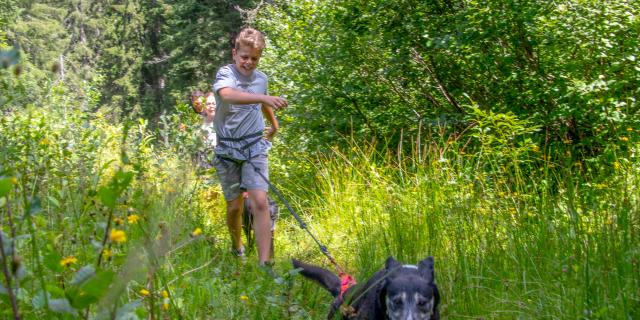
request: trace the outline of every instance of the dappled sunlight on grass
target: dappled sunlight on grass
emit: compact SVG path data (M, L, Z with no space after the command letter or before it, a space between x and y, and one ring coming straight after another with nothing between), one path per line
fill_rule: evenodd
M576 162L539 157L540 149L508 155L509 148L500 149L500 154L461 152L454 140L434 139L433 145L422 144L420 155L377 151L367 143L313 158L297 158L298 163L274 158L273 180L310 229L342 265L358 279L364 279L380 268L389 254L406 263L414 263L430 255L435 256L437 281L443 296L441 308L443 317L530 318L578 318L588 313L614 319L627 313L637 299L638 271L638 190L640 163L636 156ZM20 307L29 317L87 312L100 318L116 307L119 313L147 317L230 319L249 318L280 319L324 319L331 298L327 292L295 275L290 266L291 257L331 267L316 245L281 204L275 242L275 271L282 277L276 280L258 268L255 250L249 250L246 261L231 254L225 220L225 203L213 172L202 172L172 148L165 149L152 143L153 136L144 125L112 127L104 123L69 134L64 127L47 125L61 121L53 112L46 115L35 112L6 119L0 128L5 149L1 173L3 217L12 216L14 225L2 225L3 241L14 242L23 270L15 274L21 285ZM66 121L85 123L81 115L67 115ZM47 289L50 308L44 308L43 285Z
M444 295L443 314L455 317L481 315L493 318L532 317L538 316L566 318L581 317L586 311L612 315L625 313L626 307L637 295L633 288L638 279L632 270L637 270L639 253L632 240L638 237L638 213L634 206L638 201L637 195L623 190L636 187L638 180L618 168L618 175L609 181L612 186L605 192L591 181L599 179L601 168L588 165L589 176L568 173L565 168L549 168L546 162L516 167L499 159L485 158L482 165L497 168L490 171L468 171L479 163L476 157L456 157L456 150L451 150L452 160L442 161L442 155L423 154L428 165L410 167L398 166L355 148L345 154L335 151L335 155L318 161L317 190L311 203L311 224L345 264L361 278L365 278L381 267L385 258L390 254L408 263L414 263L428 255L435 255L437 279ZM314 246L310 243L305 245L312 254Z

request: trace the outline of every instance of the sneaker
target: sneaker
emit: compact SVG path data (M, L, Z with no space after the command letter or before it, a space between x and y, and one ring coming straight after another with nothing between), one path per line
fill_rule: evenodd
M242 259L246 258L245 251L245 250L244 246L242 246L238 249L232 248L231 251L235 256Z

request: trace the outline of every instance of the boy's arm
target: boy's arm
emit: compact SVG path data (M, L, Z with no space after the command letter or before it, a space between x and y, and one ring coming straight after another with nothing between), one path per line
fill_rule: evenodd
M234 104L257 104L255 103L265 104L271 106L277 110L286 107L288 103L287 103L286 99L279 97L260 94L249 93L237 90L233 88L229 87L225 87L218 90L218 95L225 101Z
M273 108L267 105L263 104L261 108L264 116L269 122L271 125L265 136L266 139L271 141L277 132L279 128L279 124L277 119L273 111Z

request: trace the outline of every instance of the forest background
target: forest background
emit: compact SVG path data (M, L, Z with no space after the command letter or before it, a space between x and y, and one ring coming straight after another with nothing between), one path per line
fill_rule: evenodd
M297 276L287 262L291 256L327 265L325 259L285 211L276 234L276 270L283 276L274 282L249 263L241 264L229 255L220 190L210 181L212 173L198 169L191 159L202 147L198 116L190 112L186 97L193 89L208 90L217 69L230 61L230 39L242 25L252 25L264 31L269 41L259 67L270 76L270 94L286 96L291 106L278 115L282 129L271 154L272 179L339 260L361 280L380 268L389 254L411 264L431 254L436 258L436 277L443 294L441 309L444 318L476 318L631 319L640 317L640 215L638 211L640 121L637 98L640 88L640 5L634 1L516 1L357 1L198 1L194 0L54 1L0 0L0 149L0 311L3 318L56 318L321 319L329 306L330 295Z

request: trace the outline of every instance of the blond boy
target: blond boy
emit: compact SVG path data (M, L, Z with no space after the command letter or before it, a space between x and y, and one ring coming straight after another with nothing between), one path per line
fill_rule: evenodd
M267 200L268 183L260 176L268 177L268 166L267 155L272 143L262 136L265 129L263 114L272 125L266 136L270 140L278 129L278 123L272 110L287 107L287 102L284 98L267 95L267 78L265 74L256 69L265 45L265 39L261 32L252 28L244 28L236 38L232 54L234 63L224 66L218 71L213 87L217 108L214 120L217 136L216 157L214 164L221 183L227 206L227 225L231 236L232 250L239 256L244 256L244 248L241 237L243 202L242 192L247 189L253 208L254 219L253 224L257 247L259 264L264 265L270 261L271 241L271 223Z

